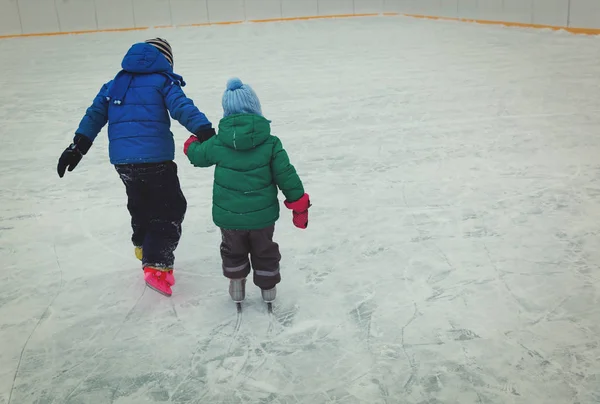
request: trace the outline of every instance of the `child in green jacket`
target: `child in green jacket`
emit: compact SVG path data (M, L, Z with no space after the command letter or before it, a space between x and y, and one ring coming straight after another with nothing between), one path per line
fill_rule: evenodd
M222 100L224 117L219 124L218 134L203 142L193 135L185 142L184 151L191 163L197 167L209 167L216 164L214 173L212 214L214 223L221 229L222 242L220 247L224 276L230 279L229 294L237 304L245 299L245 282L252 266L255 285L261 288L263 300L270 303L276 298L276 286L280 281L280 264L281 257L278 244L273 241L274 227L280 213L278 187L286 197L285 206L293 211L293 224L304 230L308 224L309 195L304 192L303 185L280 140L271 134L270 122L263 117L260 101L251 87L235 77L229 81Z

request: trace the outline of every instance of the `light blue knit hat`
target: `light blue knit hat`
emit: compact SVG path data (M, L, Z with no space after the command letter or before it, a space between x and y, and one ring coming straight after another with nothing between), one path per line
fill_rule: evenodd
M238 78L231 78L227 84L227 88L224 93L222 100L222 104L224 112L224 117L236 114L254 114L262 116L262 110L260 102L255 92L249 85L245 84Z

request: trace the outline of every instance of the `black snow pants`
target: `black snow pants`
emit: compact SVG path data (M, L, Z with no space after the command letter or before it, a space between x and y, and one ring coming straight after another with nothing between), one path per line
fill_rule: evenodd
M222 239L220 250L222 259L224 276L230 279L238 279L248 277L252 266L253 272L253 278L255 285L263 289L267 290L272 288L281 281L280 270L280 263L281 257L278 244L273 241L275 225L256 230L235 230L221 229Z
M173 268L174 260L174 252L178 245L181 235L183 222L187 207L187 203L182 191L177 173L177 165L172 160L171 162L114 165L125 186L128 198L127 207L130 213L133 233L131 240L135 246L143 248L143 265L161 268Z

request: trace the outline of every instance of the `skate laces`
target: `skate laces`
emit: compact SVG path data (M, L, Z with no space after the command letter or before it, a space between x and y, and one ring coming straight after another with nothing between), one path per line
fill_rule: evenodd
M163 279L165 278L167 273L166 271L162 271L154 268L145 268L144 271L146 274L147 275L154 277L158 279Z

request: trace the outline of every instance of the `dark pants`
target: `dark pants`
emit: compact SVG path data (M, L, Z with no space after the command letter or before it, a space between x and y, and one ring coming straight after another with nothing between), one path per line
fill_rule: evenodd
M143 265L161 268L172 268L174 263L174 252L180 240L182 225L187 207L187 203L181 189L177 173L177 165L172 161L155 163L115 165L117 171L126 188L128 199L127 207L131 215L131 224L133 232L131 240L135 246L143 247Z
M221 229L222 239L220 250L223 263L223 272L226 277L230 279L238 279L248 277L252 266L255 286L256 285L262 289L271 289L281 281L279 266L281 258L278 244L273 241L274 225L263 229L255 230L235 230Z

